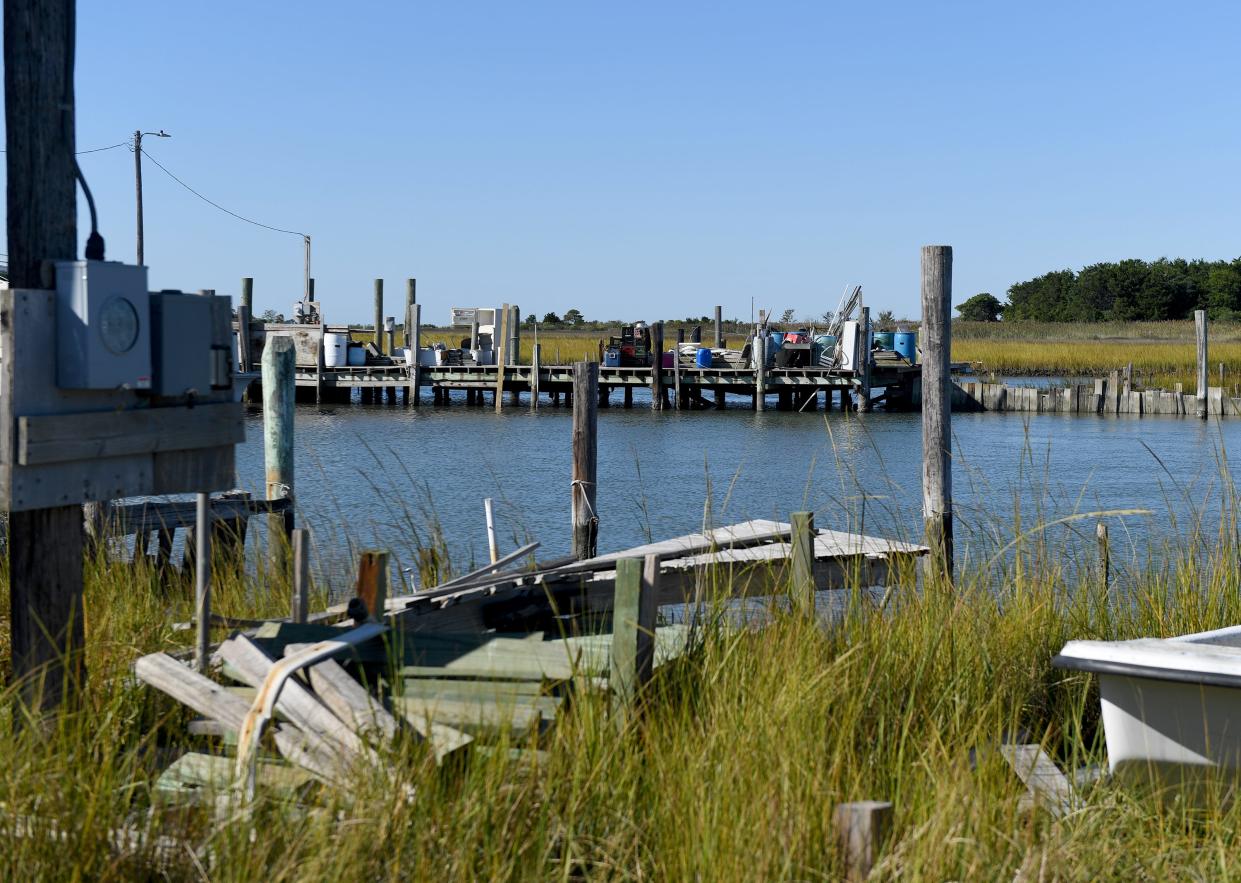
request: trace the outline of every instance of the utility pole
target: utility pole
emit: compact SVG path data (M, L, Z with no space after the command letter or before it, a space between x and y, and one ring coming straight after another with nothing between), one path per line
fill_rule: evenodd
M144 132L136 129L134 137L135 172L136 194L136 205L137 265L144 265L144 231L143 208L142 167L141 157L142 153L142 139L144 135L167 138L172 137L161 129L159 132Z
M303 233L304 245L304 297L308 300L313 300L313 285L311 277L311 237Z
M15 290L44 288L43 262L77 258L73 66L74 0L5 0L3 11L7 190L7 226L10 284ZM59 705L65 688L76 689L84 678L83 579L84 529L82 507L76 504L9 513L10 598L12 677L25 701L38 709Z

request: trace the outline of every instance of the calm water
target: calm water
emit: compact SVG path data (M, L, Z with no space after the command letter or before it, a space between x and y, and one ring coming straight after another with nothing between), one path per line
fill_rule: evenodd
M455 403L452 407L297 406L297 480L300 520L314 529L316 546L327 563L346 563L358 546L386 547L407 563L418 543L439 526L458 568L487 554L482 498L493 497L503 552L528 539L541 540L540 557L567 554L569 544L570 410L507 408L503 414ZM600 550L607 551L748 518L786 518L790 510L813 509L817 525L915 539L920 531L920 415L756 412L745 410L652 413L644 407L599 411L599 480ZM1241 420L1219 422L1167 417L988 414L954 414L954 490L960 552L1011 540L1014 509L1020 504L1025 523L1083 512L1116 509L1150 509L1152 514L1110 518L1118 557L1185 530L1190 511L1209 511L1220 495L1222 454L1241 442ZM262 414L249 416L246 442L238 451L239 484L262 495ZM1093 540L1093 517L1057 530Z

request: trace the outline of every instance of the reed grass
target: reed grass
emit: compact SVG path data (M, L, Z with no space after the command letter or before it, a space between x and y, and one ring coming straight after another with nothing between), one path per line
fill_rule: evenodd
M160 594L150 573L97 559L87 570L87 686L78 703L41 724L24 717L12 688L0 697L0 867L8 879L372 880L377 879L837 879L841 873L831 820L833 805L843 800L886 799L895 802L895 824L875 876L880 879L1208 879L1241 874L1241 808L1226 801L1203 811L1102 783L1089 790L1084 808L1060 820L1022 807L1022 787L993 749L1014 733L1044 744L1066 770L1104 761L1092 678L1051 669L1049 660L1066 639L1170 635L1241 622L1241 583L1235 496L1229 493L1218 532L1193 524L1184 543L1152 556L1120 587L1104 591L1089 560L1074 559L1029 512L992 548L973 548L954 589L899 590L881 597L856 589L830 625L799 619L772 605L765 628L743 628L725 616L709 619L691 653L658 671L642 713L619 731L602 694L579 694L559 725L536 742L543 755L478 754L458 768L438 770L417 744L389 749L384 780L362 774L348 791L314 788L293 802L262 794L249 814L163 804L151 788L158 772L183 750L205 746L185 734L188 712L127 676L136 655L180 644L170 623L188 617L189 590ZM228 576L222 572L216 588L217 608L242 617L283 613L288 587L270 575ZM136 837L118 847L116 831Z

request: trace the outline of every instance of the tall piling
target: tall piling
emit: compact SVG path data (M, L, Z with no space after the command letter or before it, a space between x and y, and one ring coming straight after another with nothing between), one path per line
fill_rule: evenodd
M925 530L935 572L942 575L947 584L951 583L953 572L953 530L951 474L951 378L950 374L952 246L924 246L921 251L921 305L922 309L921 346L923 353L922 377L923 503Z
M718 349L723 347L722 312L722 305L716 305L714 309L714 339L713 346Z
M651 327L651 353L652 365L651 388L651 406L653 410L663 410L662 364L664 343L664 322L656 322Z
M861 340L859 347L861 359L861 385L859 391L858 412L868 414L871 410L871 372L872 364L871 341L871 322L869 306L862 306L861 311L860 332Z
M1208 341L1206 313L1202 310L1196 310L1194 314L1197 352L1197 385L1195 405L1197 418L1207 420L1208 410Z
M374 279L374 338L373 342L376 349L383 351L382 330L383 306L383 293L384 281L380 278Z
M572 480L571 495L572 548L574 557L580 560L594 557L597 553L598 516L596 507L597 491L597 417L599 365L593 362L576 362L573 367Z
M294 495L295 348L293 339L286 335L267 338L262 357L264 448L266 483L267 500L292 499ZM287 563L287 553L293 526L293 514L291 507L284 512L269 515L269 542L272 564L278 573L284 574Z

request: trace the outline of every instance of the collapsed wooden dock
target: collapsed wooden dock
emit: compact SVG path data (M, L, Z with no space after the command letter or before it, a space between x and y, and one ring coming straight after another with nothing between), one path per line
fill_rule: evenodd
M813 527L810 518L797 516L792 523L752 521L581 560L540 563L532 560L535 543L478 570L434 586L387 596L387 570L361 565L353 599L301 621L275 620L233 634L213 648L213 676L165 653L150 654L134 664L137 677L201 715L189 729L203 740L203 750L180 757L160 778L158 789L166 798L195 800L205 793L297 788L313 780L346 787L358 768L381 764L377 747L404 732L422 742L438 763L495 740L537 751L538 737L567 713L582 690L611 692L618 715L632 707L654 670L687 652L706 616L739 599L760 598L813 613L817 593L827 590L912 583L924 546Z

